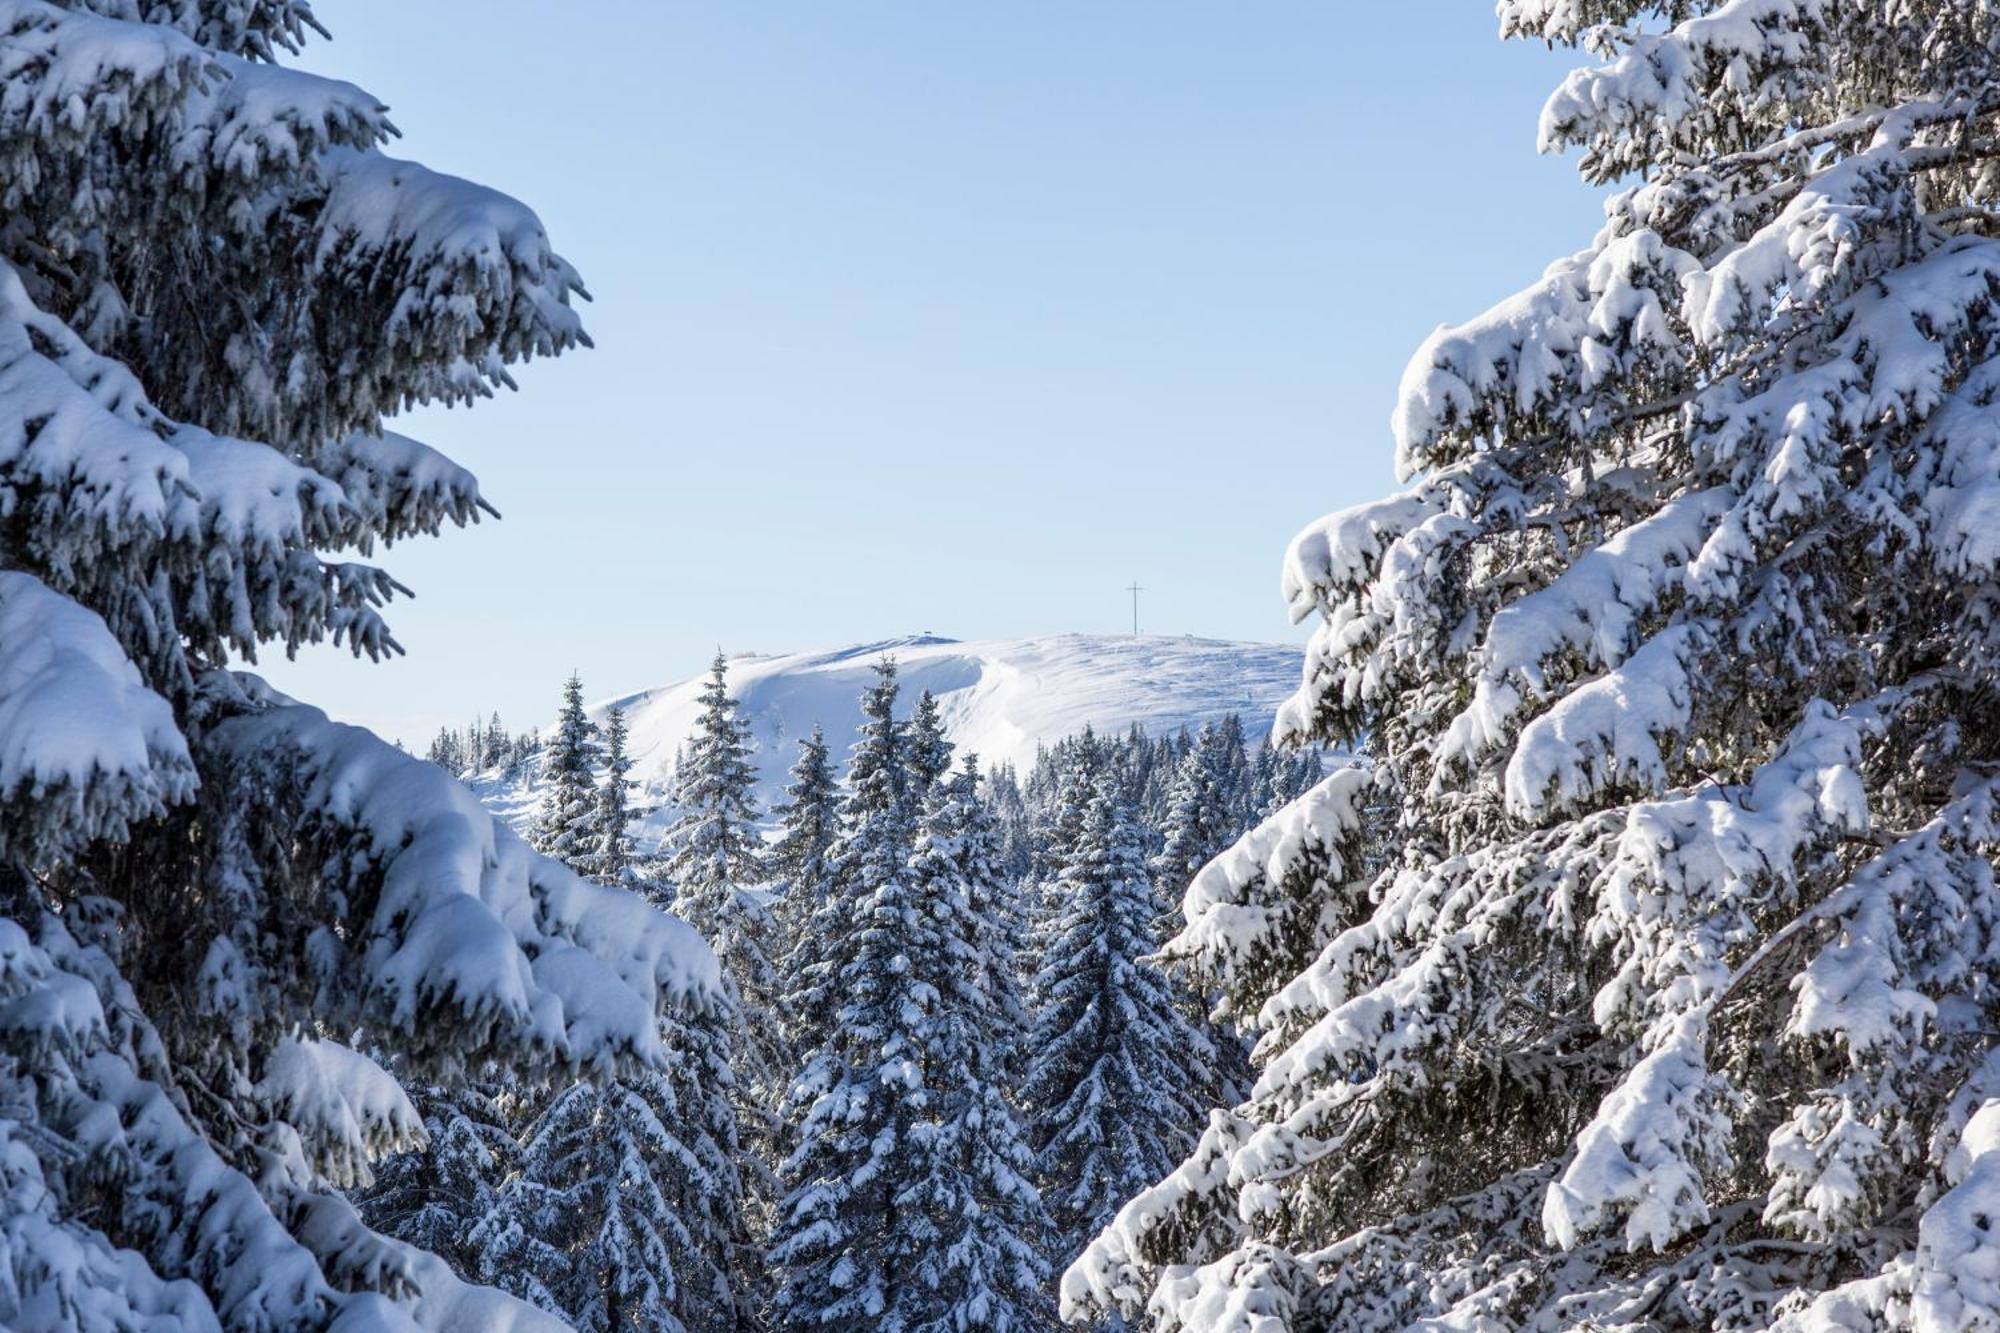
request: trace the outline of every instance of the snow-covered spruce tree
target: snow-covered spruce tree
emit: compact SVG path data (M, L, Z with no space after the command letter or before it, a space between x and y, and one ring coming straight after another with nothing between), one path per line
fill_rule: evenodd
M1034 1181L1035 1165L1021 1111L1015 1102L1029 1020L1018 976L1021 914L1018 892L1001 869L999 833L981 795L977 757L968 753L962 767L934 786L911 862L920 904L939 914L953 913L961 924L948 944L960 959L941 973L939 1004L940 1032L927 1081L937 1091L944 1132L955 1146L959 1198L944 1213L940 1245L949 1329L1031 1332L1055 1326L1047 1251L1050 1221Z
M915 831L906 798L909 774L905 723L894 714L898 688L894 661L886 658L862 703L864 722L851 755L840 832L833 849L833 890L811 923L818 951L787 1002L812 1039L786 1101L791 1147L779 1174L786 1191L774 1227L771 1262L775 1277L774 1324L779 1330L905 1328L935 1309L936 1294L914 1285L917 1264L936 1239L933 1219L905 1202L904 1193L942 1169L949 1152L934 1129L914 1132L931 1105L923 1084L925 1041L936 1002L934 977L912 969L911 961L938 953L937 925L916 910L908 872Z
M811 924L832 891L832 853L840 822L840 794L822 729L816 725L811 735L800 743L800 754L792 767L785 802L773 811L779 832L764 854L765 873L776 889L777 949L783 959L778 973L788 988L782 999L781 1018L794 1052L808 1048L798 1037L806 1029L805 1017L792 1009L792 992L818 955Z
M600 754L596 726L585 713L580 676L574 673L565 681L556 725L545 746L541 776L543 792L533 831L534 849L588 875L591 871L599 839L597 770Z
M838 831L840 803L839 788L822 728L816 725L811 735L800 743L800 752L791 769L785 802L772 811L779 833L766 852L765 861L770 878L788 886L805 884L823 887L829 875L830 855Z
M908 774L906 723L893 714L899 690L894 660L885 658L877 667L878 681L862 698L863 723L851 752L835 841L827 854L828 888L795 941L784 1006L794 1025L790 1037L805 1073L796 1078L787 1113L796 1119L815 1095L809 1081L811 1053L827 1048L833 1034L834 1018L845 1000L840 977L852 958L858 912L882 874L900 873L913 833L907 796ZM805 1099L799 1102L802 1079Z
M727 1103L730 1073L719 1026L695 1022L669 1035L667 1067L577 1083L557 1094L524 1136L517 1171L507 1179L488 1217L474 1233L480 1273L488 1280L554 1313L585 1333L730 1333L749 1324L739 1296L743 1220L733 1115Z
M23 0L0 19L0 514L0 1197L0 1326L230 1329L534 1326L536 1312L456 1278L439 1258L366 1229L341 1191L368 1181L371 1158L422 1141L422 1122L376 1052L414 1080L450 1083L493 1060L519 1080L659 1058L658 1007L712 991L714 962L692 932L628 895L595 887L532 853L444 771L234 672L261 648L334 641L374 657L396 648L380 610L397 585L367 561L377 546L472 519L483 503L473 476L423 445L382 430L383 415L415 402L469 402L508 380L507 363L577 344L576 279L528 210L495 192L381 155L385 109L360 89L278 65L316 24L302 0L49 5Z
M737 1010L726 974L723 1001L709 1009L664 1015L661 1038L666 1057L661 1067L603 1072L545 1097L511 1103L520 1147L507 1158L507 1174L485 1176L491 1205L467 1238L473 1273L591 1333L666 1329L689 1333L729 1333L752 1324L758 1294L745 1213L734 1074L730 1060ZM591 806L582 866L602 882L622 882L656 902L668 896L660 885L637 875L630 863L626 729L621 709L612 708L602 730L605 775ZM557 735L582 736L580 690L571 693ZM482 1163L466 1160L465 1176Z
M969 870L986 871L992 838L976 810L976 777L940 778L934 767L940 751L949 775L949 747L917 757L894 714L894 666L888 664L863 704L868 721L850 767L853 785L837 855L847 912L823 914L841 1003L821 1047L812 1052L792 1095L800 1115L772 1257L778 1280L775 1319L781 1329L842 1329L920 1333L1035 1329L1052 1316L1038 1244L1040 1201L1026 1175L1029 1159L996 1055L999 994L990 970L1006 961L997 925L979 918L996 904L997 886L970 882ZM932 788L920 819L912 819L907 795L928 775Z
M952 796L964 812L956 829L958 866L972 900L977 955L982 961L986 992L993 1013L981 1057L994 1062L995 1077L1013 1095L1023 1069L1033 1019L1023 972L1030 923L1021 884L1007 869L1003 834L989 795L991 778L981 778L977 755L968 753L952 779Z
M758 833L749 729L727 687L727 660L718 652L700 698L703 709L686 744L672 793L680 814L665 836L664 872L673 889L673 910L704 933L719 958L735 1015L730 1040L740 1135L759 1164L776 1155L776 1107L790 1078L792 1063L778 1015L781 988L771 954L776 945L776 929L763 880L762 845ZM750 1175L759 1197L770 1197L761 1168Z
M586 868L591 877L605 884L623 884L632 874L631 822L635 814L630 806L632 760L626 747L629 733L623 709L615 706L608 708L603 726L603 776L597 788L592 826L592 846Z
M1116 772L1098 774L1075 836L1049 894L1033 993L1036 1021L1023 1093L1031 1114L1039 1180L1057 1229L1057 1251L1066 1260L1097 1232L1120 1202L1159 1177L1188 1147L1205 1106L1200 1091L1213 1054L1200 1034L1189 1026L1166 976L1146 960L1154 951L1154 897L1130 803Z
M1214 762L1218 785L1227 795L1232 818L1237 827L1246 828L1259 817L1261 793L1254 780L1254 766L1240 714L1233 712L1225 715L1208 736L1207 741L1214 749Z
M1505 32L1589 45L1607 64L1575 72L1546 105L1543 147L1579 146L1588 180L1641 179L1611 199L1597 240L1488 315L1435 333L1410 364L1393 424L1406 492L1315 524L1293 544L1285 581L1296 615L1322 618L1284 734L1372 745L1384 794L1400 804L1401 855L1372 885L1347 879L1364 775L1342 772L1250 836L1195 881L1178 950L1200 958L1260 1015L1264 1072L1249 1104L1215 1119L1186 1165L1129 1207L1064 1280L1070 1309L1149 1302L1168 1326L1209 1328L1256 1313L1277 1328L1397 1328L1429 1316L1459 1327L1993 1328L2000 1325L1995 1012L1996 561L2000 561L2000 240L1992 239L2000 141L2000 12L1988 4L1755 0L1665 7L1672 26L1647 31L1647 5L1506 0Z
M1168 790L1161 849L1151 860L1155 910L1153 937L1162 942L1177 932L1181 901L1194 875L1228 845L1241 829L1238 794L1231 787L1243 758L1240 720L1234 728L1204 726L1177 766ZM1248 1047L1241 1035L1210 1018L1216 1002L1184 965L1168 969L1168 980L1190 1025L1200 1032L1215 1055L1192 1092L1206 1106L1232 1100L1249 1085Z
M1178 912L1181 898L1194 875L1232 841L1239 827L1233 812L1218 731L1206 726L1181 759L1168 790L1165 820L1161 829L1163 846L1151 863L1161 900Z
M932 691L924 689L908 722L908 750L911 779L909 799L920 809L929 798L935 785L946 778L950 771L952 747L946 736L940 708Z
M412 1088L413 1101L421 1110L427 1142L423 1146L389 1156L376 1166L374 1182L358 1201L365 1221L372 1228L445 1258L454 1272L477 1276L482 1269L481 1233L500 1212L501 1183L515 1170L518 1148L512 1129L521 1109L489 1082L474 1081L450 1088Z

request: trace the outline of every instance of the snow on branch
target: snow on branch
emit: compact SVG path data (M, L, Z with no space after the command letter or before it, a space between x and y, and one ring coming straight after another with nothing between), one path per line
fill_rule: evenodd
M141 1070L145 1041L131 996L101 953L79 944L56 918L45 915L33 935L18 922L0 918L0 1051L35 1054L33 1083L22 1078L15 1060L0 1061L0 1091L31 1116L22 1131L42 1141L31 1154L15 1144L0 1159L0 1176L18 1189L25 1176L49 1172L51 1157L75 1170L92 1166L119 1186L99 1196L106 1208L87 1225L62 1218L76 1182L59 1182L33 1206L48 1224L34 1229L56 1245L22 1270L19 1251L12 1289L0 1288L0 1309L30 1310L68 1290L87 1308L112 1309L120 1294L158 1308L170 1328L280 1328L301 1320L324 1320L338 1301L312 1256L293 1239L249 1178L225 1163L185 1116L173 1093ZM152 1266L127 1249L109 1266L97 1251L107 1230L174 1258L172 1264ZM16 1120L0 1121L0 1135L11 1139ZM50 1139L62 1143L63 1152L50 1154Z
M692 929L627 892L590 884L558 863L536 855L464 787L435 766L414 758L360 728L337 724L304 705L277 703L222 722L209 733L204 746L293 808L301 856L323 867L346 911L323 926L315 954L320 993L355 1020L386 1023L421 1048L433 1023L450 1024L454 1046L470 1031L474 1048L547 1051L577 1066L607 1069L623 1058L652 1063L660 1058L657 1013L666 1004L705 1006L721 996L714 957Z
M1711 525L1729 505L1730 493L1723 487L1685 494L1581 555L1547 587L1515 600L1493 616L1478 656L1479 668L1471 703L1451 722L1440 745L1443 758L1471 761L1501 743L1520 712L1556 692L1546 665L1557 654L1568 654L1586 670L1618 667L1636 647L1639 621L1681 586L1683 568L1700 549Z
M170 28L107 18L36 0L0 0L0 141L11 148L9 165L29 169L9 172L5 201L10 207L35 186L39 173L32 169L42 147L54 139L78 145L90 137L169 115L174 104L200 81L211 65L210 54L183 34Z
M1606 66L1573 71L1543 107L1538 144L1545 153L1580 144L1590 151L1583 168L1587 177L1602 181L1673 151L1702 154L1733 125L1728 114L1745 105L1780 123L1794 100L1818 81L1809 53L1825 19L1826 0L1728 0L1711 11L1685 20L1667 32L1621 34L1624 50ZM1502 7L1502 33L1536 33L1555 40L1573 40L1579 31L1568 6L1550 6L1543 0L1507 0ZM1711 97L1719 87L1731 92L1726 111Z
M1670 246L1649 229L1616 236L1607 228L1590 248L1553 264L1540 281L1463 325L1439 327L1414 354L1404 373L1391 423L1400 478L1462 458L1498 431L1520 437L1556 431L1584 435L1625 422L1634 404L1632 386L1669 384L1682 370L1684 358L1669 311L1678 312L1682 279L1700 266L1693 257Z
M224 56L218 57L205 84L186 98L172 151L174 162L191 182L201 182L208 172L220 173L249 182L271 172L292 172L335 145L369 148L393 132L380 101L355 85L300 70ZM238 226L258 222L251 199L239 199Z
M1704 1167L1726 1163L1729 1121L1719 1110L1719 1095L1711 1083L1705 1055L1707 1028L1705 1012L1684 1015L1669 1038L1647 1056L1610 1092L1577 1140L1575 1156L1546 1194L1542 1218L1549 1237L1562 1248L1573 1248L1584 1234L1623 1214L1627 1248L1661 1251L1686 1231L1709 1220L1702 1175Z
M0 843L12 854L32 857L77 847L94 838L124 838L130 822L157 814L192 795L196 778L188 750L165 701L148 688L99 617L18 570L0 570L0 798L12 812L0 825Z
M1309 956L1324 943L1323 934L1337 924L1323 901L1333 887L1352 877L1359 867L1349 867L1349 842L1360 827L1361 807L1376 778L1366 766L1342 767L1258 825L1195 875L1181 905L1186 925L1161 951L1168 957L1191 961L1225 991L1236 1008L1253 1012L1264 996L1244 990L1268 988L1277 979L1273 970L1296 956Z
M341 1189L366 1184L372 1179L367 1163L386 1154L423 1146L426 1137L422 1119L399 1083L370 1058L332 1040L284 1037L270 1053L254 1094L297 1133L301 1143L312 1150L317 1173Z
M1525 822L1575 808L1605 791L1648 792L1658 790L1668 775L1661 744L1685 730L1693 701L1686 666L1696 628L1678 624L1656 634L1615 668L1574 688L1524 727L1504 772L1508 812Z
M374 538L389 542L417 534L436 535L446 521L459 525L477 521L479 511L493 512L482 496L475 475L440 452L406 436L385 430L378 434L354 433L329 444L313 455L313 468L336 481L361 520L352 538L365 553Z
M331 295L365 299L382 312L381 344L361 373L399 382L403 401L458 401L489 395L494 385L512 385L504 365L534 355L553 355L588 340L570 298L586 294L579 273L551 249L541 221L527 207L500 192L375 152L335 149L322 156L326 195L318 221L315 274Z

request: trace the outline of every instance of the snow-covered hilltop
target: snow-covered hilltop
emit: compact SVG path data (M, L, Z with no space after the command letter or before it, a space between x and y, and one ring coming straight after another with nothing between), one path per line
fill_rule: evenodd
M733 658L729 668L730 693L740 701L757 743L758 797L767 806L779 796L799 740L821 725L835 759L844 759L861 724L860 700L883 656L894 656L908 697L927 689L937 696L950 740L991 764L1030 765L1038 746L1076 734L1086 727L1119 732L1137 723L1155 735L1240 713L1251 736L1267 734L1279 704L1298 687L1303 659L1299 647L1178 637L1069 634L1026 639L958 641L930 636L910 637L828 651ZM615 703L627 711L636 778L651 785L665 779L699 712L700 676L604 702L592 711L598 719Z

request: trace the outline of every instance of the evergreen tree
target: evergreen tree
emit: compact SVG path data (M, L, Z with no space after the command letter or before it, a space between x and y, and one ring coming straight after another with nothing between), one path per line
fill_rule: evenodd
M863 723L851 753L838 833L828 854L829 890L811 915L803 936L812 953L793 969L785 1009L796 1019L795 1049L803 1053L827 1047L833 1020L844 1001L841 978L850 961L856 937L854 924L876 882L892 869L900 870L912 836L906 795L908 775L906 724L893 714L898 688L894 659L884 658L877 666L877 682L862 698Z
M1233 841L1242 827L1230 789L1232 780L1244 775L1231 759L1242 760L1240 722L1234 729L1226 725L1204 729L1179 763L1169 795L1161 849L1151 860L1155 898L1154 938L1161 942L1176 936L1183 922L1183 898L1195 875ZM1182 966L1168 969L1168 982L1188 1024L1201 1033L1216 1057L1203 1071L1195 1093L1204 1106L1231 1103L1250 1085L1249 1049L1236 1032L1210 1018L1217 1000Z
M800 753L791 770L785 803L772 810L780 833L765 856L768 875L787 887L787 898L802 884L822 892L830 876L831 854L839 826L840 794L822 728L816 725L811 735L800 743Z
M421 1144L426 1131L399 1080L454 1086L483 1068L532 1084L564 1066L658 1061L656 1011L704 990L712 959L679 923L535 855L444 771L274 691L247 670L259 654L333 643L373 660L398 650L384 610L401 585L368 560L397 541L474 520L487 506L472 475L421 443L382 429L386 416L427 403L469 404L511 381L510 363L578 345L577 277L531 211L501 194L378 151L393 130L375 96L290 63L318 24L305 0L17 5L4 23L6 224L0 231L0 510L0 1104L0 1326L15 1328L531 1328L548 1322L497 1292L467 1285L438 1257L368 1228L347 1199L380 1157Z
M816 922L826 943L811 988L837 1006L819 1046L811 1052L792 1090L791 1103L801 1112L795 1146L781 1173L788 1192L781 1205L771 1255L778 1282L774 1309L781 1329L908 1329L920 1327L938 1307L939 1296L917 1274L936 1258L937 1229L926 1187L948 1169L949 1149L929 1122L931 1107L924 1074L937 998L934 975L917 965L941 951L936 921L919 909L907 871L913 832L906 796L909 777L905 726L892 715L897 691L893 662L884 662L863 706L866 720L852 758L842 834L835 850L837 896Z
M1256 785L1254 766L1240 715L1233 712L1225 715L1210 737L1218 786L1225 798L1232 833L1247 827L1257 816L1257 805L1262 793Z
M987 806L998 828L1000 843L999 851L1000 863L1009 882L1018 884L1029 876L1033 860L1033 832L1018 776L1011 763L994 768L987 776Z
M940 709L932 692L927 689L922 692L908 724L908 760L910 777L908 797L920 811L935 787L951 770L951 744L946 738Z
M1212 1052L1187 1024L1165 977L1145 960L1153 951L1154 898L1126 797L1113 774L1099 773L1053 889L1034 989L1036 1023L1023 1091L1033 1113L1032 1132L1039 1174L1063 1255L1073 1254L1131 1194L1163 1173L1191 1142L1190 1127L1203 1110L1198 1091Z
M536 850L587 874L594 861L598 841L598 806L596 770L599 754L595 727L584 710L581 679L574 672L564 685L562 702L554 731L545 748L543 764L544 790L532 837Z
M626 749L628 731L623 709L615 706L608 709L603 729L604 775L597 789L593 825L593 845L587 871L601 883L622 884L633 874L630 825L634 813L628 804L633 783L629 776L633 763Z
M834 855L838 903L819 915L828 937L820 965L836 968L819 988L842 1002L792 1090L799 1121L771 1258L779 1278L775 1309L781 1329L891 1330L895 1333L1035 1329L1046 1319L1045 1266L1036 1249L1042 1209L1025 1171L1029 1161L1003 1081L995 967L1007 967L999 925L981 918L998 904L998 886L968 877L989 872L993 835L976 810L975 775L933 783L921 819L912 819L910 795L936 761L934 752L919 759L894 711L897 688L893 663L884 662L878 683L864 699L865 724L850 765L850 790Z
M1019 880L1007 870L1003 834L993 806L983 790L976 755L968 753L952 781L943 829L955 838L957 866L971 901L975 955L981 960L984 992L991 1012L979 1058L991 1062L992 1080L1011 1091L1019 1086L1033 1014L1025 992L1023 970L1029 921Z
M936 1284L940 1313L914 1325L940 1330L1030 1331L1054 1326L1054 1307L1047 1288L1049 1219L1033 1181L1034 1159L1011 1091L1016 1085L1027 1016L1016 974L1018 903L997 866L997 835L979 796L977 759L969 755L962 770L934 784L909 868L918 911L930 913L939 924L938 954L933 967L937 998L924 1075L949 1155L932 1187L939 1235L923 1275Z
M666 834L668 875L685 895L688 884L746 886L758 882L761 856L754 796L755 774L750 759L752 744L749 726L727 688L727 660L719 651L712 662L710 676L697 698L702 710L682 749L675 777L674 798L681 815Z
M1543 146L1577 146L1589 181L1629 178L1594 241L1485 316L1435 332L1411 363L1393 422L1403 493L1316 523L1294 543L1285 581L1295 611L1321 617L1284 730L1300 739L1369 744L1402 846L1372 882L1340 850L1364 837L1373 815L1343 773L1272 820L1198 889L1184 942L1262 1018L1267 1059L1255 1099L1211 1125L1187 1167L1141 1199L1069 1276L1074 1305L1152 1294L1168 1327L1208 1327L1206 1310L1257 1308L1285 1327L1991 1328L2000 1325L1993 1201L2000 1174L2000 1089L1993 1054L1996 820L1994 424L2000 249L1992 223L2000 16L1990 4L1565 4L1504 0L1503 32L1587 47L1606 64L1572 73L1542 112Z
M454 1088L426 1087L413 1091L422 1110L428 1147L392 1155L378 1167L374 1184L358 1200L369 1226L438 1255L460 1274L478 1275L481 1265L480 1231L499 1213L501 1183L515 1168L517 1145L510 1128L517 1110L497 1097L489 1080Z
M738 1130L748 1152L748 1180L757 1199L768 1199L772 1191L764 1165L776 1153L775 1107L790 1076L791 1064L778 1014L781 990L771 955L777 932L761 881L763 872L762 847L757 832L749 729L727 689L727 661L718 652L699 700L703 708L687 741L673 791L680 815L667 832L664 871L674 889L673 910L705 934L720 961L733 1008L728 1052L734 1073Z
M698 1020L674 1032L669 1067L603 1081L583 1080L559 1092L530 1126L519 1151L519 1170L506 1181L491 1217L477 1234L480 1270L488 1280L561 1316L581 1333L665 1330L689 1333L734 1333L749 1316L739 1305L742 1228L733 1117L727 1103L729 1072L719 1029Z
M1161 852L1151 862L1163 920L1179 915L1182 895L1195 874L1227 846L1240 827L1231 808L1226 747L1220 732L1204 726L1200 736L1179 762L1168 794Z
M805 1035L817 1029L813 1016L796 1011L794 990L820 954L820 943L814 932L814 918L827 904L833 889L832 859L841 815L841 800L822 728L817 726L802 744L786 790L787 801L774 811L780 833L765 855L766 873L778 887L778 942L784 960L779 974L792 983L783 1000L784 1026L794 1052L810 1049L813 1042Z
M659 1069L602 1071L548 1095L513 1100L519 1145L512 1154L513 1170L491 1193L490 1211L470 1234L472 1272L590 1333L663 1329L684 1333L731 1333L752 1327L762 1291L745 1208L744 1167L755 1166L740 1141L731 1053L737 1013L725 993L720 1004L669 1016L660 1033L666 1059ZM633 887L657 901L659 886L634 876ZM608 749L622 747L622 727L607 727Z

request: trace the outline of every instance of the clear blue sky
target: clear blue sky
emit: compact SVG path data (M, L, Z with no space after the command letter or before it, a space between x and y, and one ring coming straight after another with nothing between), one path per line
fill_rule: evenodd
M1124 629L1136 577L1147 631L1272 640L1295 638L1276 590L1284 544L1307 520L1391 486L1387 417L1407 355L1436 323L1466 319L1590 239L1601 211L1568 162L1534 154L1536 113L1574 57L1497 39L1488 4L1015 0L1006 4L863 0L670 3L323 0L310 67L357 82L388 103L405 137L391 152L516 193L536 209L596 296L585 317L598 347L518 369L521 390L469 410L416 411L397 424L474 469L505 521L389 549L383 562L419 595L390 611L408 657L375 666L327 649L262 666L280 688L417 745L443 721L497 708L517 728L545 719L572 667L598 697L694 673L714 650L792 651L927 630L963 638Z

